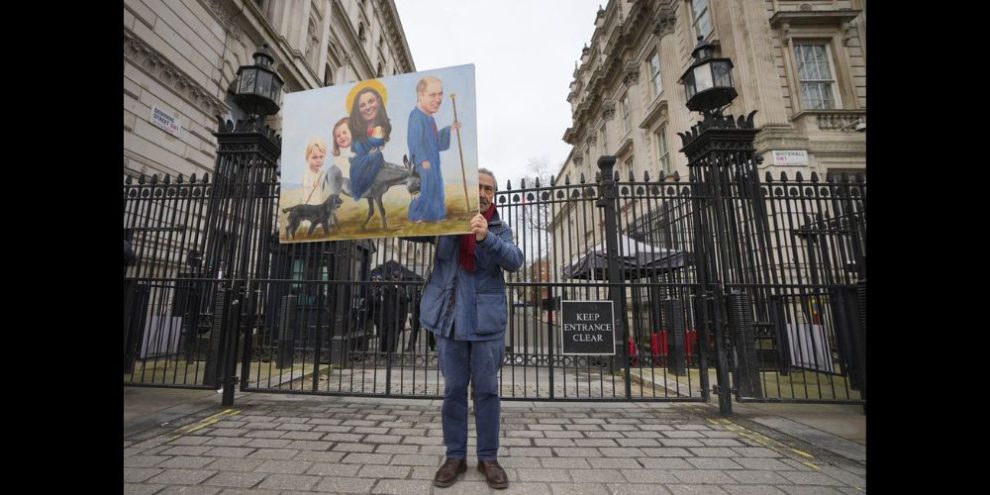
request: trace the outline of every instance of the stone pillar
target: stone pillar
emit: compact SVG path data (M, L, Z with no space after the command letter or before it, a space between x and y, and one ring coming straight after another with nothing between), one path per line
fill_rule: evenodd
M678 153L681 143L676 137L678 132L686 132L692 125L686 103L683 86L678 81L685 66L679 55L675 30L677 15L677 2L673 2L661 8L656 21L655 35L660 39L661 78L663 85L663 92L667 101L668 120L666 133L668 149L672 170L680 170L682 177L687 178L687 157L682 153Z

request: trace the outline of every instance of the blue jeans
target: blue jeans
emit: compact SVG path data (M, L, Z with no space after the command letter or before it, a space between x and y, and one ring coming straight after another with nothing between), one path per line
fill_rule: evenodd
M445 389L442 410L442 425L447 458L465 459L468 434L468 409L467 398L469 381L473 382L477 443L476 450L478 461L496 461L499 445L500 401L497 374L504 357L504 338L486 341L461 341L445 338L438 335L436 339L440 370L444 377Z

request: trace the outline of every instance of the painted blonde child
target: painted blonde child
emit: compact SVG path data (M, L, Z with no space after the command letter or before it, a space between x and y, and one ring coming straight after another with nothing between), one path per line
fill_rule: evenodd
M326 143L321 138L313 138L306 147L306 165L303 178L303 204L316 205L322 204L331 193L329 190L329 182L323 167L327 151Z

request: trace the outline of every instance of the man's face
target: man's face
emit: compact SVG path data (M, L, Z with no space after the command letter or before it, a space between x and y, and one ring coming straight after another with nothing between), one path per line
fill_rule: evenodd
M359 106L359 112L366 121L371 122L377 115L379 108L379 102L374 93L368 92L361 95L358 102Z
M479 204L482 211L486 211L493 202L494 195L496 190L496 186L494 178L486 174L478 174L479 182Z
M428 115L432 115L438 111L442 102L443 92L441 83L437 81L429 81L423 91L417 94L417 101L421 110Z

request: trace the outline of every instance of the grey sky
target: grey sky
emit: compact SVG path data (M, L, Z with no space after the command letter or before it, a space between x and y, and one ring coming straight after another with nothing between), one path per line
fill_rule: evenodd
M527 174L526 166L531 159L546 159L556 172L571 148L561 138L571 123L570 105L566 100L576 61L580 58L582 46L590 42L597 10L608 0L394 0L418 71L471 63L476 67L479 166L493 169L502 188L508 178L518 188L518 178Z

